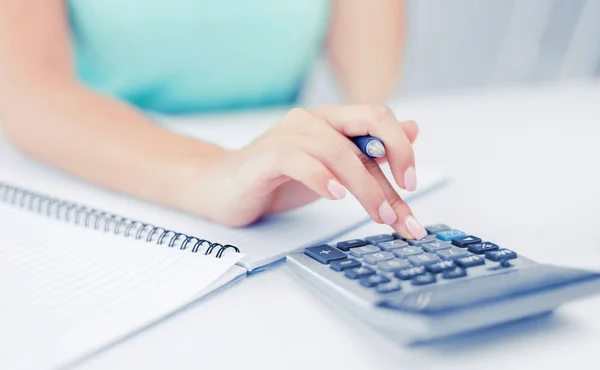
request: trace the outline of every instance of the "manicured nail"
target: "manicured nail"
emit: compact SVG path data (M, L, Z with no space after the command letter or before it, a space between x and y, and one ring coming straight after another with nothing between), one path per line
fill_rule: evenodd
M387 201L384 201L380 206L378 209L378 212L381 219L385 224L390 225L394 224L396 222L397 218L397 217L395 212Z
M411 217L410 215L405 217L404 223L407 230L416 240L419 240L423 238L427 235L427 233L423 226L412 216Z
M329 192L334 198L339 200L344 198L346 194L346 189L337 181L332 179L331 181L330 179L327 185L327 188Z
M406 171L404 176L404 180L405 190L409 191L411 192L416 190L417 185L417 181L416 172L414 167L409 167Z

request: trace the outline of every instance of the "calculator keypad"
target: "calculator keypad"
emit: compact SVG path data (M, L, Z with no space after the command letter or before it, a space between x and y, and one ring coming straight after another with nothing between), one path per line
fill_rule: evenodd
M420 241L406 240L394 234L385 234L369 236L364 239L356 239L341 241L334 247L325 244L306 248L304 253L320 263L326 265L351 280L363 288L382 295L436 284L449 283L474 276L478 276L513 266L508 260L519 258L515 252L498 246L475 235L471 235L443 224L438 224L426 227L428 235Z

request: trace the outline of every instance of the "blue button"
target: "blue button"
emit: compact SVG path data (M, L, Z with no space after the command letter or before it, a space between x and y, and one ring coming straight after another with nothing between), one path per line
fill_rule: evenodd
M417 267L413 267L401 270L394 273L394 275L398 278L402 280L407 280L411 279L416 276L421 275L426 273L425 267L421 266Z
M414 246L409 246L407 247L395 249L392 251L396 256L401 258L405 258L409 256L423 253L423 251L420 247Z
M446 261L442 261L426 266L426 268L429 272L434 273L439 273L443 271L448 270L454 269L457 265L453 262L455 261L448 260Z
M427 243L434 242L437 240L435 236L433 235L428 235L423 238L418 240L408 239L406 241L409 245L418 246Z
M377 272L371 268L364 266L356 268L348 269L344 271L345 276L352 279L358 279L369 276L373 275Z
M466 250L461 248L456 247L452 247L449 249L440 250L436 252L442 259L447 260L455 260L461 257L465 257L471 254Z
M398 291L402 289L402 285L400 281L396 280L385 283L384 283L377 285L376 290L379 293L384 294L393 292Z
M454 229L451 229L442 231L436 233L436 237L441 240L448 242L455 238L467 235L465 233L459 230Z
M485 242L481 243L477 243L468 245L468 250L473 253L478 254L483 254L488 251L495 250L499 248L496 244L489 242Z
M342 241L337 243L337 248L343 251L347 251L351 248L363 246L367 244L364 240L358 239L351 239L353 240Z
M391 241L379 243L378 245L382 250L386 251L390 251L398 248L410 246L406 242L402 240L397 239Z
M331 262L331 261L344 259L348 256L337 249L325 244L321 245L306 248L304 251L305 254L311 257L319 262L323 264L327 264Z
M462 257L455 260L456 264L464 268L467 268L485 264L485 262L484 258L478 255L469 255L471 256Z
M354 259L344 259L346 260L342 260L332 261L330 265L331 268L337 271L342 271L351 268L353 268L361 266L360 262Z
M412 279L411 281L413 285L418 286L430 284L435 283L437 279L435 275L430 273L427 273L420 275L413 278Z
M370 275L372 276L361 278L360 280L360 284L366 287L372 287L382 283L385 283L390 282L390 279L384 275Z
M508 260L517 258L517 254L515 252L508 249L498 249L500 250L489 251L485 253L486 258L487 258L492 261L496 261Z
M436 224L434 225L425 226L425 228L428 234L434 235L441 231L449 230L451 228L444 224Z
M451 279L463 277L467 276L467 271L464 269L460 267L456 267L456 268L451 270L447 270L442 273L442 277L445 279Z
M424 253L422 254L414 255L407 258L413 265L418 266L424 266L435 263L440 261L439 257L437 255L428 253Z
M436 241L420 245L421 248L427 252L432 253L434 253L439 250L448 249L452 247L453 246L449 243L438 240L436 240Z
M456 237L451 240L452 244L459 247L464 248L468 246L469 244L480 243L481 239L475 236L471 235L465 235L467 236Z
M387 234L380 234L382 235L378 235L370 236L365 238L366 241L371 244L376 245L380 243L389 241L394 240L394 236Z

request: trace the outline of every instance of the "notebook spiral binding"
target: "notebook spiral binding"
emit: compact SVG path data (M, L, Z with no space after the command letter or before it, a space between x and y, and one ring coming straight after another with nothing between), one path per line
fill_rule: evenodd
M159 245L166 245L171 248L177 247L181 250L189 249L196 254L202 246L206 246L205 255L210 255L215 251L215 257L220 258L228 249L232 249L237 253L241 253L238 247L228 244L221 244L163 228L152 224L143 222L75 203L58 199L0 182L0 202L70 223L126 237L133 237L138 240L144 239L149 243L154 242Z

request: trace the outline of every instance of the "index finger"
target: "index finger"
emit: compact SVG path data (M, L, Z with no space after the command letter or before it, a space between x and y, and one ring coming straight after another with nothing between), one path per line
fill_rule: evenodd
M375 136L384 142L387 152L386 156L396 183L402 188L408 191L415 191L417 184L414 156L411 142L403 126L399 124L393 112L388 108L382 105L356 105L352 106L324 106L316 109L315 113L323 118L338 131L348 137L367 135ZM404 126L410 131L416 131L416 124L410 122Z

